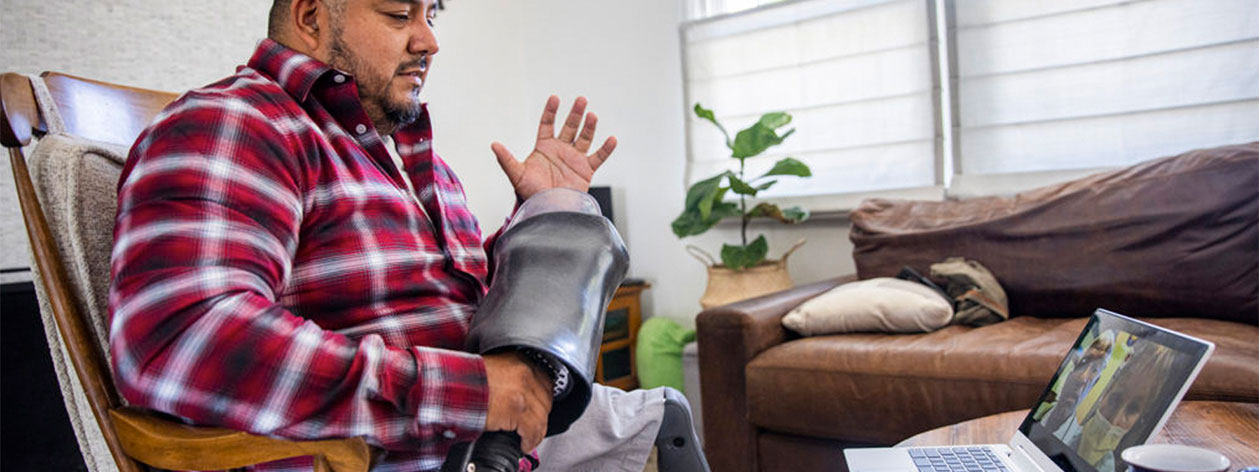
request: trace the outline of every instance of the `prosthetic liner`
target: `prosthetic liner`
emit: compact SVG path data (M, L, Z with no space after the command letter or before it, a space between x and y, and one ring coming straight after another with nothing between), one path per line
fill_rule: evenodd
M488 292L471 323L467 346L469 351L484 354L505 350L520 350L537 365L550 373L556 388L548 423L547 437L562 433L583 413L590 401L606 308L628 269L628 253L616 230L586 194L565 189L541 192L525 202L493 247L494 275ZM517 465L507 457L478 459L480 449L513 446L516 462L523 455L519 447L520 438L514 433L487 433L471 448L456 446L448 457L447 465L460 462L458 455L465 454L464 465L470 460L482 468L459 466L448 470L516 470Z

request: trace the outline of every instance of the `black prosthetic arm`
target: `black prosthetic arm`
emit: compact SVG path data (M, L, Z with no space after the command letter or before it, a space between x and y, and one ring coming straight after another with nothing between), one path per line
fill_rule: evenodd
M472 321L468 339L468 350L483 354L505 350L519 350L555 380L554 397L548 423L547 436L563 433L583 413L590 401L606 307L627 270L629 254L614 227L595 211L537 211L534 197L522 206L517 217L494 245L495 273L488 292ZM523 453L520 449L520 437L513 432L486 432L474 443L456 445L448 456L442 471L515 471Z

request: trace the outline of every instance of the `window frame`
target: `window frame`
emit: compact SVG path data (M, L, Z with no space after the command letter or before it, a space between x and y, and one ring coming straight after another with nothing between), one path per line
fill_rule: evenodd
M941 38L940 29L941 11L952 11L948 0L903 0L909 2L925 2L928 58L929 62L934 133L933 144L933 184L926 186L916 186L870 191L821 193L809 195L772 197L772 201L783 206L799 206L808 210L815 216L845 216L866 198L884 198L930 200L944 200L947 196L947 185L956 145L955 133L956 109L949 114L954 118L945 117L942 109L956 95L956 84L946 78L947 71L942 68L940 57L946 54L954 62L956 56L945 49L953 42L948 38ZM688 188L695 182L693 164L695 160L691 141L695 135L694 120L690 119L694 102L690 85L691 81L688 71L688 30L695 27L778 9L786 9L817 0L784 0L748 9L698 19L682 21L678 28L683 90L683 119L686 136L686 162L683 175L683 187ZM847 11L893 3L901 0L863 0L863 2L837 11ZM771 199L749 198L749 206Z
M959 72L958 34L961 29L957 21L958 0L899 0L925 2L927 18L926 26L931 75L933 118L935 129L934 181L932 186L917 186L875 191L819 193L798 197L770 197L774 202L785 205L799 205L812 210L816 214L845 213L854 208L863 198L905 198L935 200L969 198L982 196L1007 195L1100 172L1122 168L1122 164L1107 163L1085 168L1061 168L985 174L970 174L966 172L963 151L962 105L959 101L962 82ZM686 136L686 162L683 179L685 188L694 182L695 174L694 138L697 134L695 120L691 119L691 108L695 99L691 89L689 40L688 31L696 26L781 9L785 18L793 14L789 9L816 0L786 0L745 10L699 19L685 21L678 26L682 66L684 106L682 110ZM823 6L812 16L802 16L795 21L805 21L868 7L894 3L898 0L854 0L831 9ZM1115 7L1127 2L1082 8L1086 10ZM1147 159L1157 158L1166 153L1161 152Z

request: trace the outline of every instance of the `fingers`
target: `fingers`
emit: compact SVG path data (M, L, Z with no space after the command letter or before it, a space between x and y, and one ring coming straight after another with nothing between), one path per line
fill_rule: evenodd
M532 420L526 423L526 429L529 429L528 434L522 433L522 450L530 451L538 446L545 436L548 424L549 414L552 404L553 392L552 388L553 382L550 377L539 368L531 366L532 384L530 391L532 399L528 413Z
M615 136L607 138L607 139L595 154L588 156L588 162L592 171L597 170L610 156L615 149L617 144Z
M535 367L531 369L531 379L532 387L530 391L532 399L536 404L545 405L548 411L553 395L553 382L548 374L544 373L540 368Z
M526 394L528 398L520 412L521 419L516 425L516 430L522 439L522 451L530 451L537 447L544 438L547 430L551 401L551 389L547 378L548 385L542 385L536 378L531 380L521 379L527 383L533 383ZM535 367L530 370L537 371Z
M494 141L491 148L496 157L499 164L513 186L519 181L524 171L523 164L521 164L503 144Z
M589 149L595 134L595 129L598 121L597 117L593 112L586 115L585 122L579 135L573 146L581 153L585 154Z
M522 426L517 432L521 435L522 441L521 447L523 451L531 451L536 448L545 437L548 421L549 410L542 410L535 407L528 410L525 415L528 419L524 421Z
M546 102L539 126L537 139L546 139L555 136L554 126L560 102L559 98L555 95L551 95Z
M519 394L507 402L509 417L498 428L492 429L487 424L487 431L515 431L521 438L521 447L523 451L530 451L536 448L545 437L548 420L549 409L544 409L538 404L528 399L528 395L522 392L516 392Z
M495 427L487 424L486 432L499 431L515 432L521 439L520 446L522 450L527 452L533 450L545 436L546 429L546 415L542 413L527 400L522 392L516 392L520 394L507 405L509 416L504 423L499 424Z
M521 436L521 448L526 451L534 450L545 437L551 405L551 382L549 376L514 352L485 355L484 360L490 400L485 425L485 431L514 431Z
M578 133L578 128L582 121L587 103L586 98L579 96L574 102L569 114L560 132L558 139L564 143L572 143Z

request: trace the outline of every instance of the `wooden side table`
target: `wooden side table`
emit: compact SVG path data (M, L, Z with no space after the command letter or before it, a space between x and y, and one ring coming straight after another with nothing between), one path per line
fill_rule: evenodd
M625 285L618 288L609 304L606 315L603 339L599 355L595 380L599 383L627 390L637 388L635 357L638 333L642 318L641 293L651 285L644 283Z
M1250 466L1259 466L1259 404L1204 401L1181 402L1159 433L1149 443L1172 443L1201 447L1218 451L1230 459L1234 471ZM1007 443L1027 414L1027 409L993 415L935 429L916 435L901 442L896 446L942 446L946 445Z

